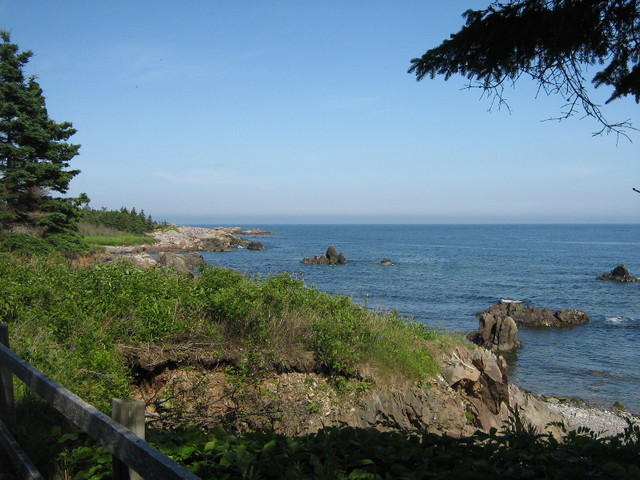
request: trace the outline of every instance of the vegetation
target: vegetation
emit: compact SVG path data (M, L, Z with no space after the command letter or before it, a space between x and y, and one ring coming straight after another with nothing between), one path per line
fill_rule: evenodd
M29 257L0 254L0 319L8 323L12 334L13 348L28 361L89 401L106 408L109 396L126 396L132 380L115 346L125 344L141 345L159 343L187 342L205 337L222 339L221 345L244 345L245 359L258 356L261 363L293 363L302 352L312 351L319 363L329 374L356 377L365 370L405 376L417 380L437 373L438 367L425 341L438 335L393 315L382 316L355 304L347 296L331 296L285 274L253 280L243 274L210 266L203 268L196 278L178 276L159 269L136 269L126 262L78 268L62 257Z
M547 434L539 434L523 425L516 412L500 433L495 430L460 439L420 431L411 433L383 432L373 429L343 428L325 428L316 433L292 438L266 431L252 432L237 436L219 427L207 431L195 429L174 431L152 430L147 432L147 440L162 452L185 466L201 478L230 479L397 479L493 479L497 478L520 479L640 479L640 426L631 424L624 432L615 436L600 438L587 429L569 432L559 440ZM63 447L59 457L67 475L77 479L111 479L111 459L106 450L78 433L57 430L57 443Z
M415 73L417 80L442 74L447 79L458 73L470 79L470 86L478 87L500 104L504 103L503 93L505 84L514 83L523 76L532 78L539 86L539 90L548 94L559 94L566 102L560 118L570 117L580 108L589 116L594 117L602 126L601 131L622 133L632 125L627 121L611 123L605 119L598 105L590 100L584 75L585 67L594 66L599 69L591 81L597 87L604 85L614 88L608 102L626 96L634 96L637 103L640 99L640 8L635 0L618 0L516 0L508 2L494 2L485 10L469 10L464 13L466 25L440 45L427 51L422 57L412 59L409 73Z
M9 325L12 348L26 360L81 397L104 411L108 411L111 397L127 397L134 382L133 373L126 363L122 352L125 345L140 349L147 345L190 345L207 339L217 345L222 358L229 347L243 352L235 368L228 370L239 386L254 381L271 365L290 365L311 351L318 369L337 379L361 378L371 381L393 377L417 381L436 374L440 369L429 348L428 340L444 335L411 324L395 315L382 315L365 309L344 296L331 296L285 274L273 277L252 279L243 274L210 266L203 268L195 279L157 269L136 269L126 262L74 267L71 260L58 255L43 256L0 253L0 319ZM28 405L33 400L25 388L19 390L19 398ZM36 432L33 425L22 433L27 440Z
M159 223L154 221L151 216L145 215L144 211L137 212L134 206L130 211L125 206L118 210L108 210L105 208L99 209L93 209L86 205L82 211L82 225L88 225L106 227L118 231L137 234L143 234L152 232L158 228L167 226L166 222Z
M18 52L18 46L10 42L10 34L5 31L0 31L0 133L0 232L19 229L36 232L44 236L75 233L77 222L80 216L80 206L89 200L84 193L77 198L53 197L52 192L66 194L70 182L79 170L69 170L69 161L77 155L79 146L66 142L76 131L69 122L56 123L48 117L42 90L34 77L25 78L23 71L32 53L28 51ZM68 235L67 241L74 238Z
M330 296L286 274L255 280L237 272L206 266L195 279L156 269L138 270L125 263L73 267L70 260L58 255L32 256L2 253L0 257L0 318L9 324L12 348L22 357L103 411L108 411L110 397L127 397L135 379L121 352L123 346L195 344L206 339L216 344L222 357L230 347L243 352L235 367L227 370L239 387L256 379L271 364L290 365L306 352L312 352L321 369L340 385L350 378L383 383L391 378L420 381L440 371L429 346L451 342L452 337L422 328L396 316L370 312L343 296ZM517 416L503 433L492 432L458 440L422 432L395 433L349 428L325 430L293 439L267 431L234 434L232 428L157 430L147 432L151 443L204 478L639 478L639 427L630 427L624 435L598 440L588 431L570 432L562 442L523 428ZM108 452L58 419L18 382L19 407L24 414L16 435L47 476L61 475L66 478L110 478L111 464Z

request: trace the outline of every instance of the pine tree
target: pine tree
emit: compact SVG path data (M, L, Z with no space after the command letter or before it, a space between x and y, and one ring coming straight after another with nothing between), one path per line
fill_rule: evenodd
M19 52L17 45L10 42L10 33L0 30L0 130L0 228L5 230L21 225L42 227L45 232L54 233L77 230L77 220L81 217L80 205L89 201L84 193L78 198L52 197L52 192L66 194L70 182L80 171L69 169L69 161L78 154L79 146L66 142L76 131L69 122L55 123L48 115L42 90L34 77L25 78L23 69L32 55L30 51Z

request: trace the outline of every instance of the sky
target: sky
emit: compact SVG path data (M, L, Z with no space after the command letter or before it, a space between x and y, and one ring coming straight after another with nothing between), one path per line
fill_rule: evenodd
M34 53L24 72L38 77L52 120L72 122L77 132L70 140L82 147L70 166L81 171L72 181L69 196L86 192L93 208L137 208L156 219L183 224L364 223L639 223L640 196L631 189L640 186L639 133L631 133L632 142L612 136L591 136L600 127L593 119L576 117L560 122L543 120L559 115L563 99L536 95L536 85L525 80L505 92L510 108L495 109L479 90L466 90L464 77L418 81L407 71L411 60L440 43L463 25L462 11L485 8L491 0L421 1L362 0L172 1L0 0L0 28L10 31L12 42ZM639 105L625 98L602 108L608 120L630 120L640 127ZM595 101L603 103L611 92L603 88L594 91Z

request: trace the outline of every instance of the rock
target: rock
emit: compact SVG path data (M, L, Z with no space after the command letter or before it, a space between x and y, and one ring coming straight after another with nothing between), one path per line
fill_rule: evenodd
M206 263L204 259L200 253L194 252L189 252L185 254L184 253L183 258L186 264L195 267L202 265L205 265Z
M480 317L478 330L469 334L467 338L474 343L495 352L507 352L515 350L522 347L522 343L517 337L518 328L515 321L509 316L498 316L488 313L483 313Z
M193 274L193 266L187 264L183 256L179 254L175 253L167 252L162 252L157 255L156 260L157 264L166 268L172 268L176 270L176 272L183 274Z
M230 237L226 236L219 236L217 237L207 237L203 238L196 244L197 246L196 250L210 251L217 252L228 252L232 251L235 244Z
M256 241L252 241L247 245L247 249L250 250L264 250L264 245L260 242Z
M258 230L250 230L246 233L239 227L223 227L209 228L172 225L169 229L154 232L153 236L156 243L149 245L106 247L107 253L149 253L172 252L207 251L226 252L232 251L235 246L248 244L249 240L236 235L249 233L253 235L267 235L272 233Z
M604 274L598 277L597 276L597 280L608 280L621 282L626 283L640 283L640 278L631 276L627 268L624 264L620 264L610 272Z
M545 426L551 421L559 421L562 417L553 413L544 402L510 384L504 359L483 348L471 350L459 344L446 353L442 351L443 373L420 383L373 383L364 390L346 394L337 390L331 380L317 370L318 365L303 372L297 370L276 372L256 379L257 385L243 385L244 398L247 403L238 404L236 400L225 400L230 381L226 366L227 362L239 362L244 357L241 352L226 352L222 358L215 343L198 345L169 345L162 343L141 348L125 345L117 346L131 365L148 373L140 385L134 388L133 397L146 401L148 411L155 412L156 405L167 405L156 401L170 394L180 408L189 413L189 421L202 426L214 426L232 412L252 406L244 427L254 429L267 428L279 433L291 436L317 432L320 428L345 426L409 431L422 430L459 437L472 434L477 430L500 429L516 409L525 424L531 424L541 432L553 430ZM201 368L183 369L188 365L205 366L204 372ZM169 425L176 426L168 416Z
M475 382L479 379L481 372L474 366L459 359L456 359L448 365L444 367L442 375L449 385L453 385L463 379Z
M327 265L335 265L346 264L347 262L346 258L341 252L339 255L334 245L330 245L327 250L326 254L318 255L313 256L315 257L306 257L300 262L304 264Z
M382 259L380 263L385 266L390 266L395 264L390 260L385 258L386 259Z
M330 263L335 264L337 264L338 258L338 253L334 245L330 245L327 250L326 253L327 258L329 259Z
M148 268L152 267L156 265L156 260L148 254L127 254L123 255L111 255L105 259L105 263L109 263L115 261L125 261L130 263L136 268Z
M487 313L497 318L511 317L518 326L531 327L568 327L588 323L590 319L586 312L574 309L560 309L553 313L547 308L543 308L526 306L519 302L501 300L484 312L476 314L479 317Z

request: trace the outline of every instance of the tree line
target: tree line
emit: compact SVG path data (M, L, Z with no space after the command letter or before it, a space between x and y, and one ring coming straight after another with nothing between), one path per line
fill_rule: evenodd
M134 206L130 210L125 207L120 208L120 210L107 210L104 206L100 209L93 209L86 205L83 209L82 223L85 223L104 226L126 232L141 234L151 232L157 228L168 225L166 221L159 223L154 221L150 215L146 215L142 209L138 213Z

